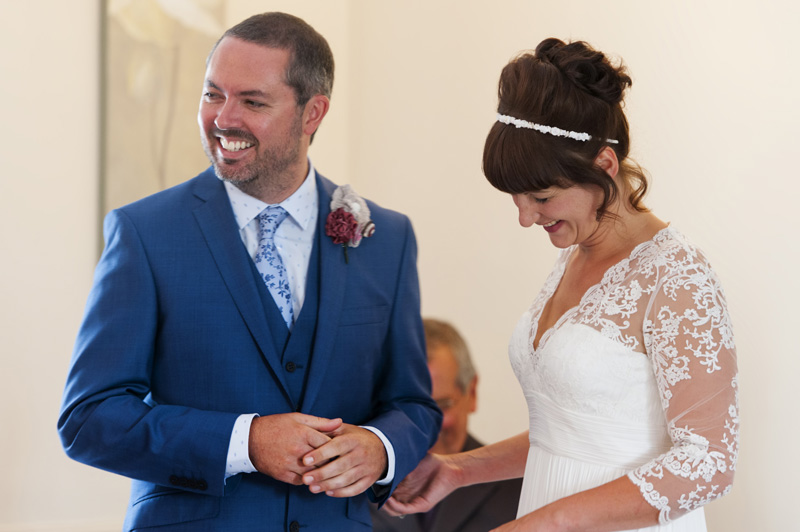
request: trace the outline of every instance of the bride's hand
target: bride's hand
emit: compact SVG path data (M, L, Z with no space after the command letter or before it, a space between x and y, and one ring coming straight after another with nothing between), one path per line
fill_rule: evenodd
M456 483L456 476L458 469L452 459L446 456L429 453L420 463L399 485L383 507L390 515L397 516L428 511L440 501L459 486Z

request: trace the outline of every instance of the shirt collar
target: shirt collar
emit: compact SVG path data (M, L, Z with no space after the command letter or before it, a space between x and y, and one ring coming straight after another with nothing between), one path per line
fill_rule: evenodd
M292 220L305 232L312 218L312 214L317 212L318 206L318 197L315 170L309 158L309 171L303 183L293 194L278 204L286 210ZM245 193L231 183L223 181L228 195L238 227L241 231L266 208L271 205Z

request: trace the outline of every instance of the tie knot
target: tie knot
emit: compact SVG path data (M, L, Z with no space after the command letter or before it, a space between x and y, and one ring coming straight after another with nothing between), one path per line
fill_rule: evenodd
M277 228L289 214L286 211L283 207L276 205L271 205L263 210L258 216L261 233L261 239L268 238L272 238Z

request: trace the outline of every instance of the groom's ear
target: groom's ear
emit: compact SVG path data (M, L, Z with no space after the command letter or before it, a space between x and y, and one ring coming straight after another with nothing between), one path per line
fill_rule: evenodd
M302 121L302 129L304 134L311 136L316 132L322 120L329 110L330 102L329 98L320 94L318 94L311 97L304 107Z

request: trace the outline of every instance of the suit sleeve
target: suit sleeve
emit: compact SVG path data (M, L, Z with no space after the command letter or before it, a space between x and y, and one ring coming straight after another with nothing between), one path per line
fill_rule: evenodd
M159 324L157 289L145 250L134 225L122 211L113 211L106 217L104 228L106 246L96 269L94 281L76 343L63 397L58 429L65 450L70 457L80 462L128 477L199 492L219 495L223 494L226 455L236 414L203 411L181 406L158 404L151 394L151 373L156 357L156 341Z
M394 303L384 349L387 366L384 379L378 391L380 408L377 416L366 424L379 429L392 443L396 458L394 478L390 486L376 489L371 495L374 500L382 504L405 476L413 470L437 439L442 419L442 414L431 397L431 383L427 362L424 333L420 311L420 297L417 267L417 249L416 240L409 220L404 217L405 227L400 269L396 284Z

